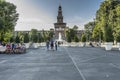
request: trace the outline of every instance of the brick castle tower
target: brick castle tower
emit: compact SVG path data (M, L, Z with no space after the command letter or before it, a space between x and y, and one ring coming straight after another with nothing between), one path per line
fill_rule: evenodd
M55 39L58 39L59 38L59 34L61 34L62 41L63 40L67 39L66 38L65 35L66 23L63 22L62 8L61 5L58 7L58 14L57 19L57 23L54 23L55 33Z

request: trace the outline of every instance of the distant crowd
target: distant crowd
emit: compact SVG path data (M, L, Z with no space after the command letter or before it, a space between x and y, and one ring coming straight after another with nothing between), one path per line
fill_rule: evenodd
M4 44L6 43L0 43L0 52L7 53L21 53L26 51L26 49L25 44L21 43L10 43Z
M49 49L53 50L57 50L58 48L59 45L60 47L61 42L57 41L54 42L53 40L49 40L51 41L47 40L46 43L47 50L51 50Z

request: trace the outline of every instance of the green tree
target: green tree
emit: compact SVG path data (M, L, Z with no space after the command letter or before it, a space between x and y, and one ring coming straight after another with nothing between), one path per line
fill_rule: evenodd
M81 42L86 42L86 37L84 33L83 33L81 38Z
M95 26L95 22L90 22L84 25L85 32L87 39L87 41L90 41L92 37L92 33Z
M14 36L13 36L11 37L10 38L10 43L14 42L15 38L14 40Z
M35 35L33 37L33 42L37 43L38 41L38 37L39 36Z
M43 42L46 42L47 38L48 40L47 32L43 30L42 31L42 36Z
M76 26L73 26L73 28L66 29L65 32L66 38L68 42L77 41L78 41L80 40L76 38L78 38L77 33L78 26L74 25Z
M76 34L74 29L70 29L69 35L70 35L72 41L74 41L74 37Z
M112 42L114 41L113 34L112 36L113 32L111 27L107 27L105 33L104 41L109 42L113 41Z
M67 40L67 42L71 43L72 41L71 37L72 36L68 35Z
M114 39L118 42L120 42L120 4L116 6L116 16L117 14L116 23L116 28L114 29L114 33L113 36L114 34Z
M66 35L68 43L69 42L74 41L74 38L76 34L74 29L70 29L66 31Z
M76 36L75 35L74 40L75 42L79 42L79 38Z
M3 38L7 38L4 36L8 35L5 33L9 33L13 32L15 26L18 19L18 14L16 10L16 6L14 4L7 2L3 0L1 0L0 3L0 38L2 41L6 39Z
M118 20L117 21L118 17L116 9L117 6L120 5L120 0L105 0L105 1L101 3L100 7L96 14L96 17L97 25L99 25L99 28L98 29L102 30L103 36L104 41L109 42L114 41L116 33L116 29ZM95 31L97 29L96 27Z
M37 41L38 43L38 33L37 29L32 29L31 32L30 31L32 41L36 43Z
M97 22L94 28L92 34L92 39L93 37L94 41L98 41L96 42L101 41L103 40L103 33L98 23Z
M119 42L120 42L120 27L117 27L116 34L115 33L116 41Z
M24 35L24 43L29 43L29 35L30 34L26 33Z
M42 42L42 38L41 33L38 33L38 42L41 43Z
M17 32L18 37L19 35L20 41L20 42L24 42L24 38L25 32Z
M49 40L53 38L54 32L52 31L50 31L48 36L48 40Z
M20 39L18 35L17 35L15 39L16 44L17 43L20 43Z
M73 27L73 30L77 30L78 28L77 24L76 26L75 24Z

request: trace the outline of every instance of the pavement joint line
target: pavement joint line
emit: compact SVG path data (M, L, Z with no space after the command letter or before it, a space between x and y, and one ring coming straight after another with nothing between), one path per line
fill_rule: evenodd
M86 79L82 72L78 67L77 64L73 59L71 55L70 55L68 50L64 47L67 52L68 55L72 61L74 65L78 71L83 80L87 80Z
M106 55L98 57L97 57L85 60L86 61L81 61L82 63L85 62L93 60L104 57L106 57Z
M33 64L36 65L52 65L52 66L56 65L60 66L59 65L65 66L66 65L72 65L74 63L38 63L40 64L36 63L10 63L11 64L18 64L23 65L24 64L29 66L30 65L34 66L33 65Z
M1 64L5 62L7 62L7 60L2 60L0 63Z
M120 68L118 68L115 64L111 63L109 64L115 68L119 69L120 70Z

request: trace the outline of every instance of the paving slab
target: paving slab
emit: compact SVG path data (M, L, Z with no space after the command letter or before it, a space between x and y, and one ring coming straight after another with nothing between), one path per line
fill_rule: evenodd
M120 52L115 50L110 51L106 51L102 48L80 47L64 47L64 46L58 48L58 51L52 50L46 50L46 47L41 47L37 49L29 49L26 54L0 54L0 80L119 80L120 78L120 56Z
M102 48L74 48L70 47L72 48L67 48L68 50L68 54L72 56L73 59L76 63L78 67L81 71L83 74L85 78L85 80L119 80L120 78L120 61L119 63L120 59L120 52L118 51L106 51Z

